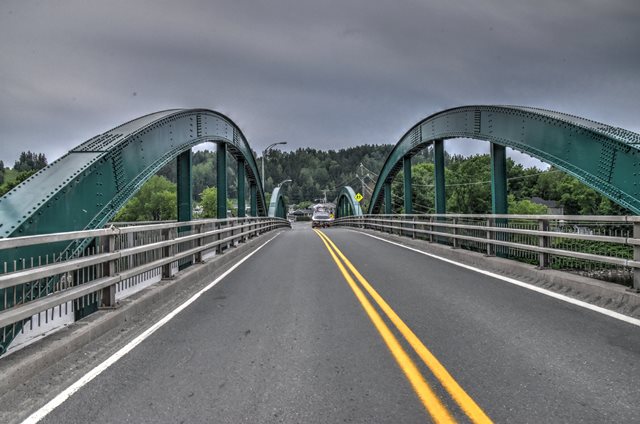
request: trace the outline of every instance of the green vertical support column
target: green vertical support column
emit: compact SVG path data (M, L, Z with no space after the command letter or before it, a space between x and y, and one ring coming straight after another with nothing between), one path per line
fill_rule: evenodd
M383 188L384 192L385 214L392 214L392 208L391 183L385 181Z
M412 185L411 162L411 158L406 156L403 160L404 194L404 214L413 214L412 203Z
M177 157L177 206L178 204L177 217L178 221L190 221L192 217L192 153L190 148L189 150L182 153Z
M491 153L492 197L492 214L506 214L508 206L507 199L506 147L491 142Z
M435 195L435 214L446 214L446 194L445 183L444 144L444 140L434 140L434 173ZM432 226L433 231L442 232L446 231L446 228L436 226ZM438 243L445 243L446 239L441 237L432 238ZM436 221L440 221L445 220L445 218L437 218Z
M253 183L251 184L250 185L250 212L251 216L255 217L258 215L257 210L257 184Z
M435 202L435 210L436 214L446 214L446 202L445 179L444 150L444 140L434 140L434 156Z
M237 159L237 202L238 208L237 217L245 217L245 161L241 159Z
M506 152L506 147L491 142L491 170L492 180L491 184L492 192L492 214L508 214L507 191ZM504 257L507 255L507 248L498 245L495 250L497 256ZM494 224L498 227L507 227L507 219L496 219ZM507 240L508 235L504 233L494 233L497 240Z
M226 144L222 142L218 142L216 151L217 155L217 219L223 219L227 217L227 208L226 204L227 200L227 177L226 179L227 164L226 160L227 152Z
M190 149L182 153L177 158L177 218L179 222L184 221L191 221L192 217L192 153ZM179 269L183 269L191 265L193 261L189 258L184 258L178 261L178 265ZM190 226L178 227L178 235L188 232L191 228Z

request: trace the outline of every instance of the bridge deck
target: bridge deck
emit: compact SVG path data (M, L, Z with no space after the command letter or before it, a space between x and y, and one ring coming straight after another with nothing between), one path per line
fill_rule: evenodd
M181 313L47 416L43 422L218 422L222 423L317 422L387 422L392 423L429 422L428 413L321 240L307 225L295 225L293 230L285 231ZM635 422L639 418L640 332L637 327L537 293L343 229L327 229L325 233L485 413L496 422ZM456 420L467 421L464 413L371 297L367 296L421 374Z

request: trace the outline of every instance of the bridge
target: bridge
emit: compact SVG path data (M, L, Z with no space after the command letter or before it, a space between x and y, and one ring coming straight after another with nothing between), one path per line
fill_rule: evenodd
M569 174L636 214L640 211L638 134L565 114L523 107L469 106L438 112L415 125L398 141L381 170L366 215L349 186L339 190L334 227L315 231L308 224L287 222L282 190L274 190L268 205L255 159L245 136L227 116L205 109L163 111L134 120L83 143L0 198L0 326L2 333L0 348L0 422L13 422L465 422L636 422L640 417L638 380L640 353L640 227L639 216L510 215L507 210L506 147L523 151ZM492 215L446 214L444 162L444 140L458 137L481 139L491 143ZM131 224L110 223L115 214L153 174L172 160L177 160L178 222ZM191 214L191 148L205 141L217 144L218 219L194 220ZM434 148L436 215L413 214L411 202L411 157L431 144ZM227 217L227 151L237 164L238 217ZM401 169L404 181L404 215L391 214L391 182ZM630 287L592 278L606 274L626 277Z

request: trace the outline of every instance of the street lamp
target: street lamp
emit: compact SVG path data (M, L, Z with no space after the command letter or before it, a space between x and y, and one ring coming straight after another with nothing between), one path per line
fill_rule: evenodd
M265 189L265 179L264 164L264 160L266 155L270 149L277 145L282 145L287 144L286 140L285 142L277 142L270 145L266 148L264 150L262 153L262 185L264 191Z

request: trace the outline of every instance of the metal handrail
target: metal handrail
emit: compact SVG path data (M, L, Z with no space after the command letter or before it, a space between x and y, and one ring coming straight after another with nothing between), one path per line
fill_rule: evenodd
M115 261L141 253L166 249L176 251L157 260L130 268L113 275L107 275L89 282L62 289L43 297L22 304L16 305L0 311L0 328L13 324L54 307L115 285L127 279L153 269L165 266L179 260L197 255L217 247L245 239L278 228L289 227L290 223L286 220L277 218L245 218L202 220L147 225L73 232L5 239L0 240L0 250L42 244L107 236L111 238L124 234L155 230L175 230L186 227L202 227L208 224L237 224L230 226L178 237L167 240L92 255L44 265L0 275L0 289L16 287L22 284L52 277L91 266L98 267L107 267ZM177 245L190 241L198 244L194 247L177 253ZM226 235L232 233L227 237L204 243L206 237Z
M500 245L502 249L510 248L531 252L538 255L538 264L540 268L548 267L551 256L570 258L611 265L633 269L633 287L640 290L640 216L578 216L556 215L502 215L480 214L467 215L461 214L400 214L398 215L369 215L345 217L336 219L334 225L338 226L342 225L384 231L414 238L418 235L428 235L431 241L445 241L454 247L460 247L461 242L468 242L486 244L486 253L493 256ZM609 256L592 252L569 250L552 246L551 241L560 239L588 241L627 246L627 253L633 251L633 258L626 257ZM594 225L631 225L633 229L633 236L619 236L577 233L549 230L548 226L552 220L566 225L579 225L583 223ZM496 226L500 222L529 221L533 225L538 224L538 229L515 228ZM473 225L473 222L457 223L460 219L469 220L477 219L482 221L481 225ZM530 236L529 240L514 240L518 236ZM464 229L468 234L460 234ZM447 228L450 232L441 231Z

